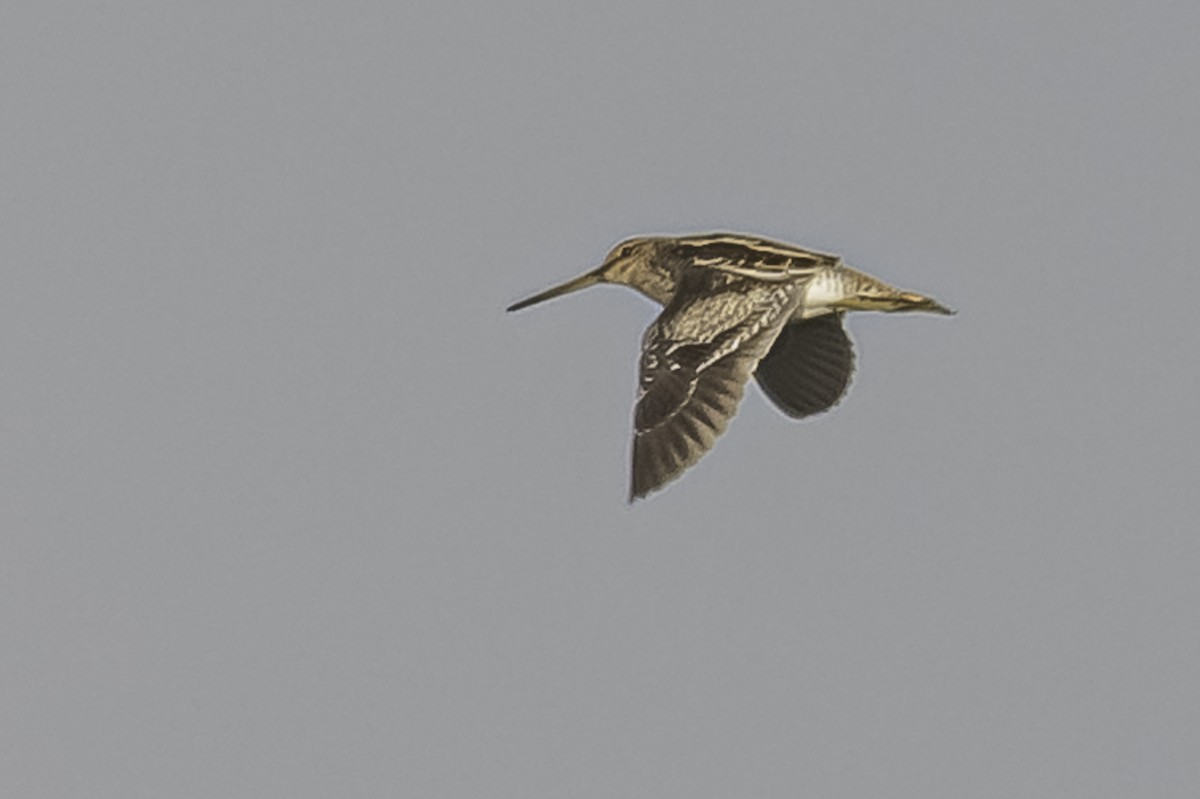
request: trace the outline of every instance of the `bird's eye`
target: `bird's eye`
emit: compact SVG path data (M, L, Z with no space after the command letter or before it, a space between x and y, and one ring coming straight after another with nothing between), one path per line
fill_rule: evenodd
M618 255L618 258L624 258L628 257L632 250L632 247L622 247Z

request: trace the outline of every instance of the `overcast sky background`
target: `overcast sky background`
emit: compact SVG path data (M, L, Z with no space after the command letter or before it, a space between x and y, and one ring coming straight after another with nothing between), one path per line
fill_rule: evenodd
M1200 224L1200 6L1189 2L638 3L46 3L5 5L0 21L0 795L15 797L1192 797L1200 795L1200 425L1196 417ZM625 504L638 340L657 309L631 291L607 286L509 316L505 305L596 265L613 243L631 234L746 230L842 255L859 268L957 307L958 317L851 317L860 368L847 400L832 414L795 424L751 388L729 432L694 470L646 503Z

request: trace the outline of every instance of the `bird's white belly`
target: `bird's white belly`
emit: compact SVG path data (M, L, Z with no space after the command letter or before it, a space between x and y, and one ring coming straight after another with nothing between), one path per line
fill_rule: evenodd
M813 277L806 285L804 298L797 310L797 315L803 319L811 318L833 312L838 302L845 299L845 291L842 280L837 276L827 271L822 271Z

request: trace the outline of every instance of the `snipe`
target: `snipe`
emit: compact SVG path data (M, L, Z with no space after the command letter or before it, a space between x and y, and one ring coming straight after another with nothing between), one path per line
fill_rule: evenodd
M929 297L896 288L843 264L839 257L746 235L718 233L677 237L637 237L616 245L599 268L508 307L513 311L599 283L626 284L665 308L644 334L639 369L639 393L635 410L630 502L664 486L700 459L713 445L735 412L751 373L767 396L789 417L801 418L830 409L844 395L854 369L854 349L842 323L847 311L954 313Z

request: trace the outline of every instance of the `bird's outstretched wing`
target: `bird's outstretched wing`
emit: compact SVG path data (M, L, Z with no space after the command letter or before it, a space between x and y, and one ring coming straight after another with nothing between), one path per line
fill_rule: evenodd
M710 449L735 412L749 378L802 298L803 281L769 283L691 265L683 270L675 296L644 335L640 366L639 395L635 411L632 474L630 500L642 497L679 476Z
M755 375L762 390L785 414L794 418L801 418L828 410L839 401L846 391L854 370L854 352L852 343L843 326L844 313L831 313L785 325L768 352L758 363Z

